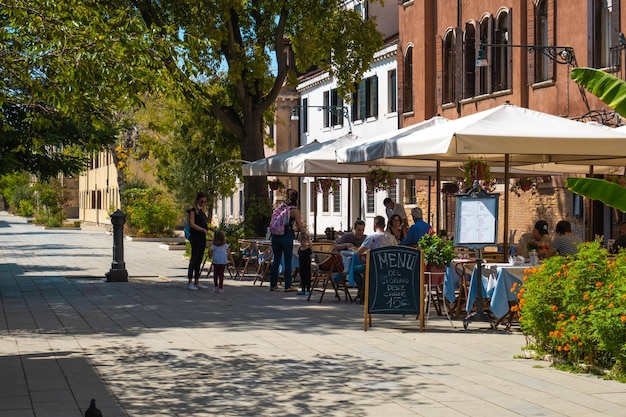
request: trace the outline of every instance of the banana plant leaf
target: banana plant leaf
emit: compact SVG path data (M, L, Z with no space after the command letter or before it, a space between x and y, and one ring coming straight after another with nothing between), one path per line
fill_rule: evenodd
M603 71L591 68L581 67L571 69L571 78L590 92L596 96L622 116L626 118L626 82L618 78Z
M619 184L601 179L593 178L567 178L566 183L566 187L573 192L587 198L600 201L606 205L626 213L626 189Z

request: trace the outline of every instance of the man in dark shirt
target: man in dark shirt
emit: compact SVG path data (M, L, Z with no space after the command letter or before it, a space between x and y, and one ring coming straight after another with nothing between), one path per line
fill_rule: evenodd
M626 248L626 221L622 221L619 225L619 235L618 237L613 244L611 251L613 254L618 253L621 248Z
M354 225L353 232L348 232L342 235L336 242L333 248L333 252L338 252L342 250L347 250L360 247L366 237L364 233L365 229L365 222L362 220L357 220Z

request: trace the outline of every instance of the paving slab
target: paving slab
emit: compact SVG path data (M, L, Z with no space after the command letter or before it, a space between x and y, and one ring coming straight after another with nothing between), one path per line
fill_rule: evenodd
M526 341L515 325L509 334L502 329L491 330L487 323L472 323L466 331L459 319L454 329L445 318L431 316L426 331L420 332L414 316L373 315L373 327L363 332L363 305L325 298L321 304L292 293L269 292L267 286L252 285L252 280L226 280L224 293L186 290L187 261L182 251L165 251L155 242L124 241L124 259L131 279L126 283L110 283L103 280L112 263L112 236L102 230L46 230L1 211L0 215L0 416L81 417L93 397L105 417L140 416L481 416L626 416L626 388L622 383L558 371L543 361L519 359Z

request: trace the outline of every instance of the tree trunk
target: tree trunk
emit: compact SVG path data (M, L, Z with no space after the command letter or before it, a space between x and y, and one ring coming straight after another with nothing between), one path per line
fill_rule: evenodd
M267 186L267 177L244 177L244 212L247 225L252 228L257 236L265 236L269 221L270 216L268 212L270 202L269 201ZM241 150L242 159L246 161L254 161L265 157L263 143L263 114L254 112L247 117L244 132L244 136L238 138ZM256 206L260 204L266 204L265 209Z

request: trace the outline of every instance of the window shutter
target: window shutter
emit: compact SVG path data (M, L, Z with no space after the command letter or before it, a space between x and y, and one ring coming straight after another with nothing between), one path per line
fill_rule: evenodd
M536 9L533 2L528 2L527 19L527 34L528 38L526 44L532 45L536 45L535 21L536 17ZM527 82L528 86L533 85L535 78L535 61L533 56L532 59L528 59L529 52L525 52L527 55ZM521 44L524 44L522 41Z
M371 79L372 101L372 116L374 117L378 117L378 76L374 75Z
M556 23L556 17L554 1L552 0L545 0L548 2L547 6L548 20L548 46L556 45L555 41ZM547 80L555 80L555 66L557 65L553 60L549 59L548 62L548 69Z
M362 80L359 85L359 119L361 120L365 120L367 115L366 108L366 102L367 104L366 95L366 84L365 80Z
M508 50L507 54L506 67L506 79L507 87L512 89L513 85L512 73L513 63L512 59L513 53L512 48L507 48ZM507 44L513 44L512 38L513 36L512 31L513 27L512 23L513 19L512 13L512 9L509 9L508 14L508 28L507 26L508 37Z
M463 87L463 35L462 28L456 27L454 30L454 52L453 56L454 62L454 90L452 96L454 99L455 105L459 103L462 97Z
M612 0L611 20L610 25L611 23L611 46L615 46L619 45L619 32L621 32L620 19L620 0ZM615 65L612 62L611 65Z

